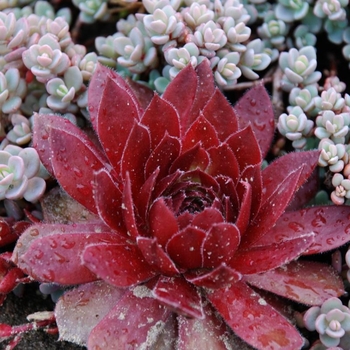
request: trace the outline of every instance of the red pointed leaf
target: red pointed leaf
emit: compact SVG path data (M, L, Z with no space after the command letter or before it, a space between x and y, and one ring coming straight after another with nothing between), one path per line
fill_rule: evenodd
M261 206L259 211L253 221L248 227L246 232L242 239L243 248L247 248L256 242L272 228L284 211L295 191L302 169L300 168L295 170L285 177L283 181L275 186L275 190L270 197L269 200L264 202Z
M205 318L201 320L179 316L178 315L179 333L178 343L177 350L204 349L227 350L227 345L225 341L229 336L225 326L216 316L213 309L210 305L206 305L204 309L204 314Z
M252 199L250 213L250 219L254 218L260 209L261 205L262 184L261 169L261 164L256 164L251 166L247 166L241 174L241 181L244 181L250 185L252 190Z
M122 199L122 204L121 208L123 209L123 217L125 225L127 230L127 234L133 238L136 239L139 235L138 225L137 225L135 216L133 200L131 190L131 182L129 176L127 172Z
M154 170L154 171L147 179L141 187L139 195L134 198L133 199L139 215L144 222L146 221L146 216L148 213L150 206L151 197L157 180L160 169L158 168Z
M210 160L207 152L201 147L199 143L189 150L183 153L175 160L170 168L170 173L172 173L178 169L184 171L189 171L187 170L198 168L204 171L209 164Z
M87 245L102 242L113 242L115 237L118 242L118 235L107 233L90 233L64 233L52 234L45 237L39 238L33 241L25 254L18 257L18 266L37 280L47 282L53 282L64 285L71 285L84 283L96 280L97 278L93 272L83 265L82 258L83 251Z
M0 246L4 246L5 245L13 242L17 240L19 236L19 235L15 234L17 233L11 232L11 228L9 224L2 218L0 218Z
M107 232L111 230L101 222L95 222L84 224L80 223L72 225L58 224L36 224L31 226L27 229L23 233L18 240L17 244L13 252L11 260L17 265L20 257L28 251L32 242L39 238L54 234L62 234L61 239L61 245L69 246L68 242L65 241L64 233L88 233ZM119 243L123 243L126 239L121 236L115 235L114 239L119 239Z
M275 130L274 119L274 113L272 104L269 96L263 85L257 85L248 91L237 103L234 108L238 117L240 129L244 129L250 122L261 149L262 157L264 159L270 147Z
M155 298L160 302L180 314L184 315L188 317L194 317L200 319L204 318L202 302L201 301L201 297L199 293L195 287L187 282L181 277L161 277L158 281L152 292Z
M248 227L249 221L251 214L251 207L253 198L252 197L252 188L250 184L250 183L242 181L238 183L237 188L237 193L239 198L240 204L240 208L238 214L237 220L236 221L236 225L240 232L243 237L245 234L246 228Z
M142 125L146 126L150 130L151 142L151 148L154 149L160 142L164 138L165 134L178 138L180 134L179 116L173 106L168 102L155 94L150 104L142 116L141 121Z
M254 165L259 164L260 166L262 160L260 147L258 143L255 135L250 124L247 127L235 133L228 138L225 142L228 146L229 145L234 154L238 162L241 172L249 165Z
M223 142L220 146L211 148L208 151L211 161L209 166L206 172L214 177L220 175L226 176L233 179L235 183L238 181L240 169L236 158L234 154L227 144Z
M236 334L248 343L259 350L272 349L294 350L299 349L303 346L304 342L302 338L295 328L280 314L274 309L258 294L243 282L236 282L229 287L216 290L207 295L209 300Z
M286 264L299 256L311 245L314 240L314 235L312 232L293 239L287 240L277 244L271 243L268 245L259 247L255 247L245 250L239 250L228 264L233 268L243 274L254 274L264 272Z
M223 263L219 266L209 272L201 274L190 272L185 273L184 276L188 282L200 287L206 287L212 289L216 289L226 287L231 284L241 280L242 276L240 273L234 270Z
M135 245L125 244L115 244L101 243L91 245L86 248L83 257L84 264L100 278L113 285L120 287L125 287L137 284L145 281L156 275L145 260L139 250Z
M245 279L250 285L269 291L303 304L310 305L320 305L326 300L331 297L340 297L344 292L344 286L340 276L328 265L316 262L304 261L292 261L287 265L261 274L246 276Z
M335 249L350 241L350 225L349 221L350 215L350 207L346 206L320 206L318 207L311 207L297 211L289 212L284 213L273 229L273 232L277 235L279 234L280 239L288 235L299 235L305 232L315 232L315 241L307 250L304 254L316 254Z
M121 76L111 69L99 63L98 63L95 71L89 83L88 96L88 107L91 121L95 130L97 130L97 118L100 105L101 101L106 85L107 80L111 79L122 88L128 90L129 86Z
M158 271L164 275L171 276L179 274L179 270L177 269L175 265L170 258L159 245L156 239L154 237L153 239L145 237L137 237L137 244L145 259L150 266L156 271Z
M162 178L169 174L168 173L170 167L174 161L180 154L181 146L180 142L177 138L169 136L166 132L164 137L153 151L147 161L145 167L145 174L146 178L152 174L155 170L155 169L159 167L159 177Z
M153 346L162 331L162 327L170 315L170 311L161 305L154 299L143 295L141 288L145 289L147 287L137 287L132 290L126 292L111 311L94 327L90 334L87 345L89 349L125 349L129 348L140 349L146 349Z
M57 302L55 308L55 316L57 325L59 330L60 340L68 341L80 344L86 344L91 331L115 305L125 292L125 290L113 287L102 281L96 281L98 282L86 283L66 292ZM94 317L86 317L87 314L94 315Z
M224 219L221 213L216 209L212 208L208 207L210 208L206 208L202 211L194 215L192 222L192 226L195 226L205 231L206 231L210 230L213 225L216 224L221 223L225 220Z
M211 68L208 60L203 60L195 69L198 79L196 92L189 118L190 124L197 118L200 112L204 107L213 94L215 90L215 86L213 72Z
M155 94L154 95L154 91L143 84L137 82L128 77L127 76L126 81L128 88L130 88L131 89L135 96L137 101L139 102L140 107L144 110L147 108Z
M135 124L131 131L128 139L126 143L121 162L121 170L124 180L128 171L130 177L132 190L134 194L137 194L144 182L144 170L146 162L150 154L150 138L149 131L143 126L139 124Z
M186 151L190 149L200 141L202 148L207 149L219 145L219 141L217 133L213 126L211 125L203 115L200 115L193 123L188 130L182 141L182 152Z
M227 263L232 257L238 247L240 240L240 233L236 225L228 223L220 223L218 224L214 224L210 230L204 242L203 247L203 266L206 268L214 268L221 265L223 263Z
M293 152L278 158L262 171L263 188L264 188L263 194L262 203L269 199L269 198L275 190L277 184L281 183L285 177L293 171L303 165L303 167L296 189L298 189L309 177L317 164L319 156L319 151L306 151L304 152Z
M195 97L197 86L197 77L195 72L191 64L188 64L174 79L167 87L162 97L165 100L169 102L174 106L180 118L181 133L184 134L189 126L193 122L189 118L190 111Z
M186 269L199 268L203 266L203 249L202 245L206 236L205 232L196 227L189 226L184 229L171 237L166 246L166 250L171 258L177 265Z
M100 217L108 226L117 231L122 233L126 233L124 222L123 224L122 201L122 194L117 185L112 178L109 173L106 169L102 169L95 173L94 183L93 188L93 192L96 206Z
M149 218L150 230L153 237L157 238L157 242L164 248L171 237L179 231L178 225L174 214L169 208L162 197L161 197L152 204L150 209Z
M238 120L235 112L232 106L218 88L216 88L215 91L208 102L205 106L202 113L205 117L213 126L216 131L220 141L224 141L232 134L238 130Z
M94 171L97 171L105 167L104 158L101 157L99 152L85 134L78 128L69 122L67 122L64 129L51 125L49 140L52 153L51 158L54 174L56 178L67 193L90 211L96 214L97 210L94 202L92 185L94 178Z
M97 126L96 130L102 145L111 164L116 168L120 161L126 143L135 123L139 120L139 112L137 103L130 94L129 92L118 85L111 78L107 78L106 82L106 86L103 93L96 122Z

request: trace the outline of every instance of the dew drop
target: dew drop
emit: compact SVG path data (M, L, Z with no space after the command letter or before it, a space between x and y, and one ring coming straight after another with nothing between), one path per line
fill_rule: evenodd
M256 103L257 103L255 99L251 99L250 101L250 105L254 107L255 105L256 107Z
M73 168L73 171L76 176L81 178L83 175L83 174L82 170L77 168Z
M43 251L39 250L38 250L36 251L35 251L34 255L35 259L40 260L43 256L44 255Z
M49 136L49 134L47 133L43 134L42 133L41 137L43 140L47 140Z
M30 232L30 236L35 237L39 235L39 231L36 229L31 229Z
M290 222L288 225L288 227L292 229L293 231L298 232L302 232L304 230L304 226L296 222Z
M63 263L67 262L66 258L62 255L56 252L54 252L55 259L58 261L56 262Z
M75 242L74 241L70 241L66 239L62 239L61 243L61 247L67 249L71 249L75 246Z
M346 226L344 230L345 234L350 234L350 224Z
M54 249L57 248L57 241L55 240L50 240L50 244L49 242L50 247Z
M44 279L48 281L53 281L55 279L55 275L53 270L48 270L47 273L43 274Z
M78 192L84 196L89 196L90 192L88 188L87 187L87 186L81 184L77 184L76 187Z
M316 218L311 221L311 225L316 228L319 227L321 227L325 225L326 223L326 219L322 216L321 215L317 215Z

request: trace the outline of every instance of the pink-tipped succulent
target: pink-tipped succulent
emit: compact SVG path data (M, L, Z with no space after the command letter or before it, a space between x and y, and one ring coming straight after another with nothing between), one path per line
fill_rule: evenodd
M80 285L69 291L59 300L55 311L61 339L87 345L88 349L147 348L176 343L179 349L205 348L226 349L225 343L236 344L234 333L256 349L300 349L304 343L302 337L286 317L285 309L260 288L308 305L320 305L328 298L343 294L342 280L325 264L294 260L302 254L319 253L341 245L348 240L345 221L350 208L323 207L284 212L287 207L300 208L312 181L305 185L304 196L297 196L290 206L292 197L309 177L317 163L319 155L317 151L292 153L280 158L261 171L261 163L269 148L274 132L274 116L269 98L263 86L254 87L232 108L220 91L215 87L209 65L206 60L195 68L190 65L183 69L169 85L162 97L151 94L142 86L128 85L117 73L98 65L89 86L89 109L92 125L101 144L65 119L54 115L39 115L35 116L33 142L43 163L69 195L95 215L89 220L71 225L51 222L32 225L20 238L13 253L13 261L35 280L63 285ZM335 226L339 228L339 234L331 239Z

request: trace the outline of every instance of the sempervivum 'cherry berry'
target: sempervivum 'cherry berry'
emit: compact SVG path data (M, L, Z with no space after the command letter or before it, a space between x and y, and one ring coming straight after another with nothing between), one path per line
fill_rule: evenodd
M340 223L350 210L334 212L328 207L285 212L294 194L309 177L317 163L319 155L317 151L292 153L280 158L263 170L260 165L268 150L274 131L272 107L265 89L260 85L252 89L232 108L220 91L215 87L208 62L204 61L195 69L190 65L183 69L169 85L162 97L155 94L150 99L144 88L128 84L114 72L102 66L96 69L89 87L89 109L92 125L100 142L99 146L78 128L68 121L53 115L39 115L35 116L33 141L41 156L43 163L69 195L96 215L96 220L68 225L49 222L32 226L19 238L12 260L35 280L66 285L81 285L63 295L55 308L61 338L87 345L89 349L166 348L176 343L179 349L209 348L226 349L226 344L233 344L234 333L254 347L260 349L297 349L303 346L302 337L287 319L257 289L264 289L309 305L317 305L332 296L339 296L343 290L342 282L327 265L294 260L303 253L316 253L331 249L344 243L345 233L329 242L332 226L312 224L315 217ZM304 204L300 202L293 201L294 209Z

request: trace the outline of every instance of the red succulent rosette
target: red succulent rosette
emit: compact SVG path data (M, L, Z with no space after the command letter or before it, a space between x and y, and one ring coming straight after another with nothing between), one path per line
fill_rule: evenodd
M19 239L12 260L28 274L39 281L80 286L65 294L57 304L56 312L61 338L87 344L89 349L150 348L163 341L176 342L179 349L201 348L226 349L225 344L233 332L252 346L261 349L297 349L303 345L303 339L275 304L256 292L258 287L306 304L315 304L343 292L342 282L327 265L294 260L305 252L316 253L331 249L344 243L344 231L328 245L331 225L311 225L316 216L327 217L328 222L338 220L341 227L349 210L345 208L342 214L333 214L331 206L284 213L293 196L310 176L318 161L318 151L292 153L278 159L262 171L261 166L274 134L274 114L269 97L263 86L258 85L245 94L233 108L214 84L209 64L205 61L194 70L190 65L180 72L161 97L136 84L130 85L114 72L102 66L97 67L89 87L89 109L92 125L100 142L95 142L80 129L61 117L52 115L36 115L34 119L34 146L38 151L44 164L67 193L96 216L96 220L72 225L46 223L33 225ZM303 204L299 196L293 203L296 208ZM299 225L300 219L311 224ZM74 336L70 335L69 327L74 328ZM300 271L306 272L301 282Z

